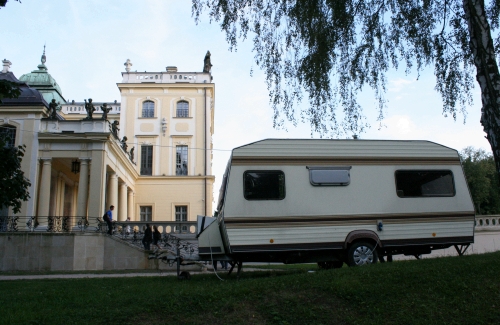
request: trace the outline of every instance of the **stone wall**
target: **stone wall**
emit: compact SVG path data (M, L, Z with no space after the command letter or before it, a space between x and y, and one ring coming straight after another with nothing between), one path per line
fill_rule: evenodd
M104 270L133 270L156 269L159 265L162 269L169 268L163 263L158 264L158 260L148 260L148 253L137 247L128 244L118 239L101 234L77 233L62 234L54 233L38 233L20 232L18 233L0 233L0 271L81 271Z

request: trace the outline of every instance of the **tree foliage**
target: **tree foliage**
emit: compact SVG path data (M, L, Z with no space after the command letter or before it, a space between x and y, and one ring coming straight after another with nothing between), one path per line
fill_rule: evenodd
M500 214L500 192L498 175L496 172L494 159L491 154L487 153L481 149L476 149L472 147L467 147L460 153L464 170L475 207L478 214Z
M17 84L13 82L4 79L0 79L0 104L2 103L2 99L5 98L17 98L20 96L21 92Z
M21 163L25 150L25 145L16 147L10 146L4 137L0 136L0 207L5 206L12 207L14 213L18 213L21 207L22 201L27 201L30 197L28 189L31 185L30 181L24 176L24 173L21 169Z
M442 96L443 115L456 119L459 112L466 119L466 108L471 105L474 74L481 89L481 124L492 149L497 171L500 174L500 74L497 62L500 51L500 35L496 32L500 26L500 0L224 0L192 0L192 12L197 22L206 10L211 20L217 22L225 33L231 50L236 49L238 41L252 35L256 64L264 71L274 113L274 127L281 128L288 121L295 125L298 121L309 122L313 134L336 136L362 133L368 125L357 95L367 87L374 92L379 121L383 119L386 102L387 71L404 67L405 73L416 72L418 76L425 67L433 67L436 80L435 89ZM300 105L305 92L309 105Z
M272 0L193 0L193 14L197 20L206 9L211 19L219 22L232 49L236 48L238 39L245 39L252 33L256 64L264 70L274 113L275 126L281 126L287 120L295 124L299 118L309 122L315 132L334 136L344 133L361 133L367 126L362 108L357 99L357 94L365 87L371 88L375 94L379 119L383 119L387 81L386 73L392 68L398 68L402 65L407 73L415 70L417 74L425 67L432 66L436 77L436 90L441 94L443 102L443 113L456 119L458 111L466 116L466 108L472 101L474 63L469 45L469 35L463 8L463 1L453 0L434 1L430 0L310 0L306 1ZM487 12L493 28L498 28L499 1L490 1ZM306 91L310 105L297 106ZM339 120L336 108L340 105L343 111L343 120Z
M0 132L0 209L3 207L12 207L14 213L20 212L21 205L22 201L26 201L30 198L28 188L32 185L24 175L24 173L21 169L21 163L25 150L25 145L16 147L9 145L9 138L5 137L5 133ZM0 82L0 106L3 98L18 98L22 94L18 84L2 79Z
M1 7L5 7L5 6L8 1L9 0L0 0L0 10L1 8ZM14 0L16 1L20 3L22 2L19 0Z

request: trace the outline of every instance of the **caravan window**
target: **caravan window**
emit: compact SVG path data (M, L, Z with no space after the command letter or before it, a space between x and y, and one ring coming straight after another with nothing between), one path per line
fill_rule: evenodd
M455 196L455 190L453 176L452 172L449 170L399 170L395 172L396 184L396 189L398 197L438 197Z
M309 178L311 185L316 186L344 186L349 185L350 181L350 166L346 167L332 167L324 166L314 167L308 166L306 167L309 171Z
M248 200L281 200L285 198L285 177L283 171L264 171L260 170L258 171L245 171L243 176L244 178L244 197Z

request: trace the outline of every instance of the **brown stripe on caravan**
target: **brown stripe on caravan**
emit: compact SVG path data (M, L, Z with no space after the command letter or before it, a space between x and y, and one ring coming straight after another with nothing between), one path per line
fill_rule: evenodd
M309 164L320 165L395 165L460 165L460 160L456 157L395 157L391 158L383 157L341 157L343 158L330 157L275 157L232 156L232 165L246 165L250 166L255 165L305 165Z
M238 223L226 224L226 228L231 230L236 229L265 228L281 228L286 227L290 228L307 227L330 227L334 226L338 227L342 226L346 226L346 221L329 221L315 222L311 221L307 222L290 222L281 221L283 222L263 223ZM395 220L377 219L383 221L384 225L392 225L396 224L401 225L407 224L430 223L442 223L446 222L450 223L468 221L460 218L437 218L429 220L430 219L414 218L404 218ZM361 220L349 221L349 226L365 226L369 223L375 225L375 218L373 221Z
M391 246L416 245L421 245L426 244L424 245L443 244L451 244L474 243L474 236L463 236L461 237L443 237L435 238L437 237L423 238L406 239L384 240L383 243L384 247Z
M357 222L366 223L366 221L370 221L383 220L386 224L387 222L396 223L425 222L434 222L469 221L473 221L475 216L473 211L461 211L459 212L427 213L384 214L335 215L323 216L280 216L258 217L224 217L224 222L227 227L234 228L240 225L256 227L258 225L265 227L272 226L272 224L279 226L299 224L306 226L317 226L322 224L343 223L348 222L352 223Z
M326 242L322 243L306 243L284 244L277 244L255 245L231 245L231 252L244 252L249 251L253 252L258 251L270 251L307 250L319 250L342 249L344 246L344 242Z

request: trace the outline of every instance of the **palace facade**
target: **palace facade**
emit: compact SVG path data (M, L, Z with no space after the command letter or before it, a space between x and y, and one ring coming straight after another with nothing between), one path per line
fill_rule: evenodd
M0 78L21 83L22 95L16 99L4 99L0 107L0 132L13 138L11 145L26 145L26 153L22 162L22 169L31 183L29 201L23 203L20 216L53 216L100 217L110 205L115 205L114 218L123 222L127 217L134 221L195 221L197 215L212 215L213 185L215 178L212 174L212 141L214 118L215 85L212 81L210 58L207 52L202 72L180 72L176 67L168 66L165 71L153 72L132 72L130 59L125 64L125 70L117 84L122 100L107 102L106 114L102 109L104 102L91 102L96 110L90 115L85 107L89 102L66 101L60 86L47 71L45 52L38 69L21 76L18 80L10 70L11 62L4 60ZM13 211L3 208L0 213L12 215ZM53 113L52 108L59 104L58 109Z

